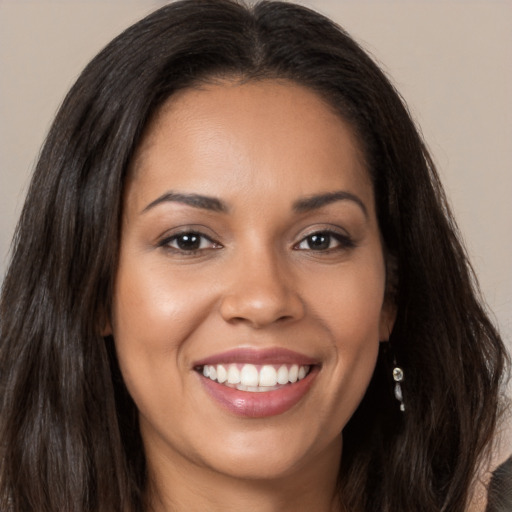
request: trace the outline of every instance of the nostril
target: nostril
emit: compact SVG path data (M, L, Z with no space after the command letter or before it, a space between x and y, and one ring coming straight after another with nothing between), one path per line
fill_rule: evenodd
M284 288L270 291L260 287L249 288L241 286L225 296L222 301L220 308L220 312L225 321L234 324L247 323L254 327L260 328L270 324L291 322L303 317L305 308L298 294L289 290Z

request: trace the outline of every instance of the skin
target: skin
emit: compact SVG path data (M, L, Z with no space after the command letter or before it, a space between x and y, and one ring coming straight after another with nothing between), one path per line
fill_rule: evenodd
M125 194L119 265L115 285L112 318L107 331L113 333L122 374L138 409L150 476L150 499L154 510L340 511L335 488L342 448L342 429L361 401L375 366L379 341L387 338L393 324L393 308L385 304L385 264L371 185L358 144L349 126L312 91L288 82L268 81L252 82L223 81L180 92L169 99L149 127L135 157ZM222 408L205 392L193 362L235 348L276 348L292 349L316 360L319 370L310 389L298 404L281 414L263 418L244 418ZM225 211L160 198L168 194L201 194L221 201ZM353 195L298 212L295 203L315 195L340 191ZM177 234L184 231L204 233L197 251L183 250ZM309 235L324 232L328 244L320 250L312 250Z

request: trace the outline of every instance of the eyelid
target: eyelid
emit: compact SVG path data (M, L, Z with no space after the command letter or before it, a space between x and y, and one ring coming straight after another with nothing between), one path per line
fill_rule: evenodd
M222 248L222 244L215 239L218 238L204 232L207 231L211 231L203 226L180 226L167 232L159 238L156 245L164 249L178 253L188 255L203 251ZM208 241L211 247L201 247L194 249L187 250L171 246L171 242L176 241L179 237L186 235L194 235Z
M322 252L326 253L331 251L349 249L355 247L355 241L346 231L340 228L332 226L315 226L306 233L301 235L300 240L293 245L293 250L307 250L320 253ZM337 240L338 244L337 246L323 250L315 250L311 248L300 248L299 246L306 241L309 237L320 234L327 235Z
M205 240L212 246L217 246L218 244L205 235L200 233L194 232L183 232L185 233L180 233L173 235L169 237L165 240L166 245L170 246L171 242L177 241L181 236L188 235L193 235L203 240ZM192 252L193 250L187 251L178 247L174 247L178 250L186 252ZM198 250L207 249L204 247L199 247Z

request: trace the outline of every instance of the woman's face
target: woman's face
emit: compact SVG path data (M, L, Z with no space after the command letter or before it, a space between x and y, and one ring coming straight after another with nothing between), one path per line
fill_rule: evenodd
M242 84L227 82L184 91L173 96L154 119L135 157L125 194L119 264L116 280L111 328L123 377L140 413L140 426L149 464L178 468L183 472L201 469L241 478L274 478L313 468L336 470L340 458L342 430L363 397L374 368L380 339L386 339L392 324L393 310L384 306L385 265L374 205L373 190L353 131L314 92L288 82L262 81Z

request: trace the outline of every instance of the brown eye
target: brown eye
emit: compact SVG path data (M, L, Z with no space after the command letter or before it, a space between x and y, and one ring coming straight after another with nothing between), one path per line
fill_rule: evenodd
M306 238L306 242L310 250L325 250L330 248L331 242L331 235L322 233L320 234L315 234L311 235Z
M160 243L160 246L176 251L187 253L192 253L196 251L219 248L221 246L203 234L196 232L182 232L166 238Z
M313 233L304 238L295 248L299 250L322 251L327 251L337 249L343 249L353 247L354 243L348 236L330 231L322 231Z
M177 236L175 239L175 243L178 249L186 251L191 250L196 250L200 248L201 244L201 237L194 233L187 233Z

